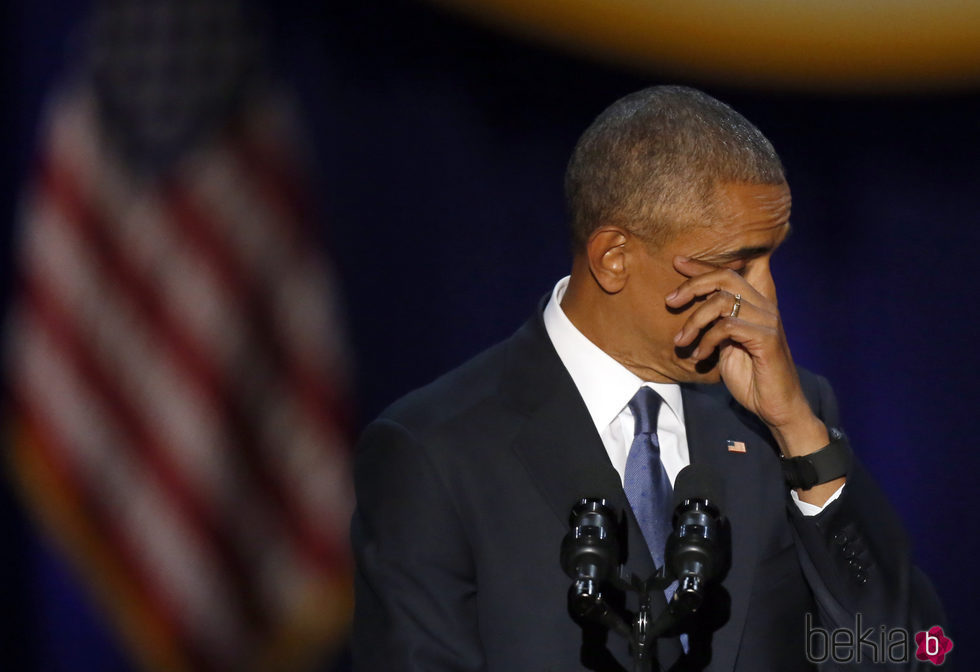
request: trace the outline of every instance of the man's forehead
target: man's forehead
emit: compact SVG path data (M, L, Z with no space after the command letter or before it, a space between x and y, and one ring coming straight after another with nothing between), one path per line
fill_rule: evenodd
M788 219L792 203L790 187L784 182L776 184L735 183L719 183L714 190L714 209L720 218L745 222L759 221L760 224L769 223L777 227Z
M699 228L688 240L691 255L704 261L721 264L763 256L772 252L783 242L790 230L791 195L787 184L762 184L728 183L717 186L715 202Z

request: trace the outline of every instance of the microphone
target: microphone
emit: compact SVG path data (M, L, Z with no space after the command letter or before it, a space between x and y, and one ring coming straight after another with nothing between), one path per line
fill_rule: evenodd
M561 549L561 567L574 581L568 593L569 609L577 616L582 617L592 611L600 597L600 584L607 580L618 566L618 542L616 536L616 519L614 511L606 504L606 499L586 498L579 501L572 509L570 515L570 529L563 539Z
M716 473L707 466L692 464L681 470L674 483L674 498L673 531L666 542L665 563L670 572L678 579L679 584L668 606L671 612L678 615L695 612L703 603L707 583L720 576L726 571L730 549L728 544L727 531L721 515L723 485Z

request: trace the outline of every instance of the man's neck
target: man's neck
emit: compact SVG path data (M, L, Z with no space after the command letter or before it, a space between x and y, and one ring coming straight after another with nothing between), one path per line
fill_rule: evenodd
M636 332L628 325L622 324L622 311L618 308L623 298L605 293L589 275L587 267L583 270L580 264L575 263L561 303L562 310L571 322L583 335L618 362L646 382L671 383L676 382L654 368L641 364L643 359L636 354L642 352L641 344L625 342L626 336Z

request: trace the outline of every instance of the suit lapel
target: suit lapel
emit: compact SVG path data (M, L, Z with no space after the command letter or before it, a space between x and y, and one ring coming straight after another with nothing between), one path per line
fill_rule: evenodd
M734 402L723 385L682 385L685 420L690 454L692 463L710 465L725 483L722 511L730 520L732 543L732 566L723 583L731 598L731 611L728 623L715 634L712 648L717 655L711 660L711 669L732 670L741 638L757 561L759 542L759 517L757 513L763 505L761 482L761 466L764 453L771 450L753 428L754 418ZM729 450L729 441L743 442L745 452Z
M511 446L541 495L563 526L567 527L572 506L583 497L603 497L619 516L620 558L626 573L645 579L654 573L655 567L625 494L619 475L611 463L582 398L548 338L542 320L538 316L525 325L515 336L503 381L503 393L526 418ZM676 637L657 642L657 655L664 670L671 665L683 654ZM654 614L660 614L667 606L662 592L656 591L652 596ZM608 641L609 651L621 651L620 657L626 655L624 642ZM626 606L634 611L637 606L635 594L626 595ZM557 564L560 550L555 548L555 559Z
M540 320L532 319L516 336L508 363L509 371L503 378L508 388L504 393L526 416L526 421L511 446L543 497L563 525L567 526L572 506L582 497L602 497L622 517L621 533L626 532L628 541L623 560L627 570L645 578L655 570L625 495L619 475L611 463L586 407L573 382L554 350Z

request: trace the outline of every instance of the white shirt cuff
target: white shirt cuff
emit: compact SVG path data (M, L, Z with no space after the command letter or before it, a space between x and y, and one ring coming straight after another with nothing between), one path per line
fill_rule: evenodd
M822 506L818 506L807 502L801 501L797 492L795 489L790 491L791 496L799 509L804 516L814 516L820 514L823 510L840 496L846 484L846 483L838 488Z

